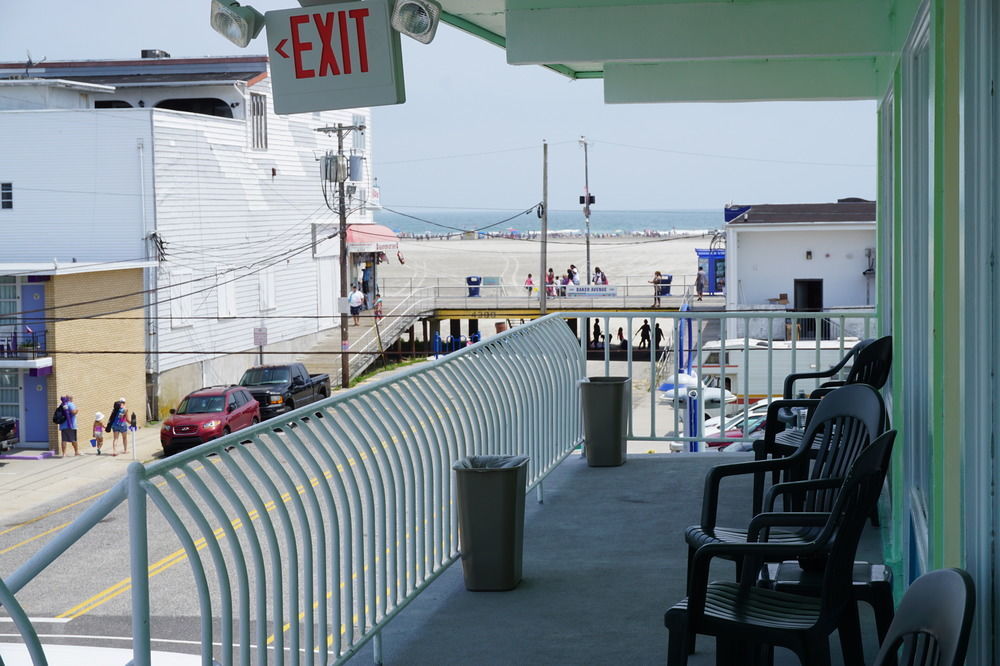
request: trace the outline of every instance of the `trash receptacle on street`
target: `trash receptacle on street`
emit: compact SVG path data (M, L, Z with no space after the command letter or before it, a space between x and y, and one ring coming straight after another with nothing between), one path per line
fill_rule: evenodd
M455 470L460 534L460 550L466 589L477 591L500 591L514 589L521 580L522 570L523 532L527 465L530 459L525 456L473 456L457 460L452 466Z
M663 273L661 281L661 295L671 295L672 274L667 274Z
M581 408L583 413L585 448L588 466L619 466L626 462L626 438L629 406L628 402L631 380L627 377L591 377L581 383Z
M480 286L482 282L482 276L466 276L466 283L468 286L468 297L480 297Z

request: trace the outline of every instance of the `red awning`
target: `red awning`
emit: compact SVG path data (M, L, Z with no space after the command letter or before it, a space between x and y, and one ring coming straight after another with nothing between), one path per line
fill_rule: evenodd
M347 245L349 253L385 252L398 250L398 238L392 230L384 226L376 224L354 224L347 227Z

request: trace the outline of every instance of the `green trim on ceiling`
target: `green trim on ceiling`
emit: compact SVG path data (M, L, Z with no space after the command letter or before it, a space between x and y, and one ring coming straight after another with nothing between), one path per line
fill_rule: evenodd
M457 15L446 12L441 12L441 20L456 28L480 38L506 50L506 41L505 37L482 27ZM603 78L603 71L577 71L566 65L554 64L546 64L541 66L571 79L598 79Z

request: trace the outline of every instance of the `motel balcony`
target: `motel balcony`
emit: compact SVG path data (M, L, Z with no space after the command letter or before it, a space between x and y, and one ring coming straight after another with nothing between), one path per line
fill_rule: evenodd
M316 651L317 663L460 664L661 664L666 662L665 611L685 596L687 548L683 528L699 522L705 475L714 464L750 459L753 453L707 451L675 453L670 448L698 449L706 434L703 420L686 435L679 410L660 394L683 373L710 377L709 353L719 360L717 383L731 388L736 398L715 407L735 413L750 408L741 398L780 387L786 362L799 371L828 367L823 342L846 354L856 337L872 337L877 323L870 312L839 312L836 341L803 341L783 358L775 355L781 341L772 338L764 353L749 343L752 331L784 331L787 314L683 312L556 313L444 356L160 461L129 467L129 475L25 565L4 578L0 598L27 643L31 638L29 614L19 614L16 594L121 504L129 506L133 653L144 664L151 648L149 612L163 591L149 584L148 534L174 532L191 563L191 589L169 591L172 600L191 599L192 634L201 640L188 648L207 664L259 663L259 646L267 646L270 663L302 663L295 658ZM466 455L529 455L523 551L523 580L507 592L474 592L464 589L452 462ZM623 466L590 468L579 450L583 441L579 382L589 376L630 376L629 458ZM587 361L587 344L574 335L566 319L576 319L580 331L596 316L606 331L621 325L632 335L644 317L668 332L662 352L641 361ZM744 522L750 518L750 479L725 482L718 521ZM882 530L868 526L856 559L882 563ZM877 645L870 609L861 605L866 658L873 658ZM714 664L715 641L701 636L689 664ZM728 562L713 568L713 577L733 579L734 567ZM793 654L778 649L775 664L797 664ZM834 663L843 663L835 635L830 639ZM697 396L706 386L699 379L692 388Z

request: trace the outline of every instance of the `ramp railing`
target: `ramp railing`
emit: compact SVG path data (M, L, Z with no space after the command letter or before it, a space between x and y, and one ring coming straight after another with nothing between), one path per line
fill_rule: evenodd
M386 379L367 384L171 457L145 465L132 463L128 476L0 585L0 601L12 614L36 664L46 664L41 647L14 595L125 500L129 513L134 665L151 664L151 606L168 591L171 601L195 599L202 664L322 664L343 662L374 637L376 660L380 660L380 630L459 556L453 461L467 455L529 455L528 488L535 487L581 440L579 404L574 388L583 370L578 342L562 318L548 317ZM169 589L151 585L149 533L174 533L181 556L189 563L193 589Z

